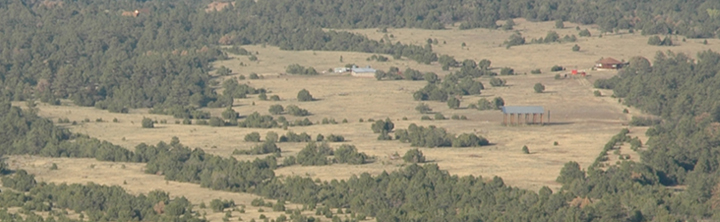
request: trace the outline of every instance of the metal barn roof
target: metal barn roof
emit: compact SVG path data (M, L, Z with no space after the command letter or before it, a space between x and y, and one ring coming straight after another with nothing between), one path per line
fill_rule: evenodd
M375 69L369 68L353 68L352 71L358 73L375 73L376 71Z
M504 114L540 114L544 113L544 108L541 106L503 106L501 109Z

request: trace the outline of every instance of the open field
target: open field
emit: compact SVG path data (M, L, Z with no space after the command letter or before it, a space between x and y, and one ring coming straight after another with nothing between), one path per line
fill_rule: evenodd
M707 39L708 45L701 44L706 39L687 39L683 41L683 36L672 36L674 47L647 45L649 36L640 35L639 31L634 34L622 29L617 33L601 33L595 25L581 25L565 21L565 29L556 29L553 22L530 22L523 19L515 19L514 29L510 31L483 29L460 30L455 27L447 30L387 29L387 33L381 33L375 29L345 30L365 35L369 38L379 40L386 34L395 36L390 39L394 42L400 41L405 44L413 44L422 45L426 44L428 38L437 39L439 44L433 46L433 50L439 54L447 54L453 56L459 61L466 59L472 59L476 61L483 59L490 59L493 67L513 67L517 73L525 73L538 68L547 73L554 64L569 68L589 69L602 57L612 57L618 60L623 60L627 61L634 56L642 56L652 60L658 51L665 51L670 50L676 53L684 53L693 58L697 52L709 49L715 51L720 50L720 39ZM502 43L516 31L521 32L527 43L534 38L544 38L550 30L557 32L561 38L566 35L574 35L578 38L577 42L543 44L527 44L506 49ZM591 33L593 37L579 37L577 27L582 30L587 28ZM581 47L580 52L574 52L570 49L576 44ZM466 47L461 47L462 43L466 43Z
M576 43L532 44L507 48L500 45L513 31L477 29L469 30L438 30L388 29L393 41L422 45L429 38L437 38L440 43L432 48L440 54L449 54L458 59L491 60L494 68L511 67L521 75L500 77L507 80L508 87L491 87L487 78L480 78L486 88L481 95L462 97L461 109L451 110L442 102L425 102L435 111L449 117L455 114L467 116L468 120L446 120L420 121L422 115L413 109L420 103L412 99L412 93L425 85L425 81L378 81L373 78L359 78L329 73L316 76L295 76L283 74L286 66L295 63L322 71L350 63L386 70L391 66L448 74L438 64L426 65L404 59L385 62L365 61L372 54L351 52L283 51L271 46L242 46L249 51L258 53L258 61L251 61L245 56L234 56L228 60L216 62L215 67L223 65L233 70L233 74L223 79L254 73L262 75L262 79L240 81L257 88L269 89L268 95L279 95L282 101L261 101L252 95L246 99L237 99L233 108L243 116L256 111L267 115L269 106L275 104L300 106L313 114L307 117L314 123L331 117L340 123L289 128L257 129L176 124L171 116L153 115L142 109L133 110L128 114L111 113L89 107L38 105L40 115L51 119L66 118L79 124L59 124L76 132L86 134L133 150L137 144L167 141L175 135L187 146L204 148L208 153L250 161L257 156L231 154L236 149L249 149L256 144L242 140L247 133L258 132L264 137L269 130L282 135L289 131L299 133L306 132L312 136L335 134L344 136L347 143L376 158L374 162L362 165L298 166L284 167L276 170L276 175L302 175L324 180L343 179L364 172L373 174L400 169L404 165L401 160L389 160L388 155L395 153L404 154L411 146L397 141L378 141L367 120L390 118L395 124L395 129L407 128L410 124L442 126L452 133L475 133L488 139L492 145L472 148L420 148L428 160L453 174L489 177L501 176L507 185L536 190L546 185L556 190L560 185L554 181L567 161L576 161L584 168L593 162L606 142L623 128L632 115L643 115L640 111L620 105L609 90L601 90L603 97L593 96L592 81L616 75L614 71L590 71L596 60L605 57L627 60L634 56L643 56L652 59L657 51L669 50L686 53L691 57L701 50L720 50L720 40L708 39L709 45L700 44L702 40L690 39L685 42L673 39L678 46L664 47L646 45L648 37L637 34L608 34L598 37L599 31L590 26L580 26L591 30L593 37L580 37ZM256 218L260 214L249 204L255 195L214 191L191 184L164 181L161 176L143 174L143 164L121 163L98 162L90 159L55 159L18 156L9 158L10 168L24 168L37 175L41 182L91 182L121 186L133 193L144 193L154 189L169 191L173 195L183 195L196 204L218 198L229 199L247 206L243 219ZM539 105L551 112L550 125L507 127L501 125L503 115L498 111L480 111L464 108L482 98L502 97L508 105ZM553 29L554 22L533 23L516 19L516 28L528 39L543 37L551 29L562 35L578 33L574 24L565 23L566 29ZM554 74L548 70L554 65L589 70L588 77L554 80ZM279 143L283 156L296 155L306 143ZM311 102L297 102L296 93L304 87L318 100ZM140 124L143 117L168 121L151 129L143 129ZM351 30L379 40L386 34L372 30ZM645 142L644 127L633 127L630 133ZM536 82L546 85L546 93L535 93L532 88ZM622 154L631 154L631 161L640 159L636 153L623 148ZM208 213L208 219L219 220L223 215ZM218 117L223 109L206 109ZM60 170L48 171L50 163L56 163ZM543 74L531 75L530 70L541 68ZM581 46L580 52L571 52L573 44ZM524 145L529 147L530 155L520 152ZM264 212L271 219L280 213ZM622 114L625 108L629 109L629 114ZM332 143L335 148L343 143ZM299 119L286 115L289 120Z
M377 158L374 163L359 166L337 165L318 167L305 167L295 166L276 170L279 175L305 175L323 179L341 179L363 172L378 173L397 169L401 162L388 160L387 155L397 152L402 155L411 146L395 141L378 141L370 129L371 122L359 122L359 118L392 119L397 129L406 128L409 124L430 125L447 128L451 133L476 133L489 139L493 145L475 148L423 148L422 150L431 161L454 174L467 175L500 176L511 185L534 189L544 186L558 188L554 180L563 164L571 160L577 161L583 166L589 165L607 140L621 129L629 116L622 114L622 106L609 97L594 97L586 79L574 79L554 80L552 75L523 75L507 77L509 87L489 87L479 96L464 96L462 107L475 102L480 98L504 97L507 105L541 105L551 112L551 124L545 126L501 127L502 115L499 111L480 111L462 108L457 110L448 109L444 102L426 102L436 111L448 117L454 114L467 116L468 120L419 121L422 115L413 110L419 102L412 100L411 93L422 86L423 82L393 81L382 81L344 76L333 76L269 78L249 81L254 87L265 87L285 100L279 102L261 101L254 98L238 100L235 110L244 115L256 111L266 114L269 106L276 103L284 105L295 104L312 112L311 121L317 122L324 118L334 118L339 122L347 118L349 123L292 127L288 129L297 133L306 132L314 137L319 133L326 135L333 133L344 136L350 144L356 145L359 150ZM69 126L73 131L87 134L130 148L142 142L154 144L160 141L167 141L173 136L179 137L183 143L191 147L201 147L214 154L228 156L236 149L248 149L256 143L243 142L245 134L256 131L264 136L267 131L274 131L284 135L283 129L252 129L233 127L216 127L175 124L171 117L144 114L139 112L128 114L112 114L101 110L68 106L52 106L40 105L40 114L54 119L69 116L71 121L80 121L86 117L92 121ZM291 96L302 88L306 88L319 100L312 102L298 102ZM159 124L153 129L141 129L140 120L145 116L160 120L167 119L168 124ZM302 143L280 143L284 156L294 155L306 144ZM538 81L546 85L546 93L538 94L533 92L532 85ZM593 72L590 78L612 75L612 72ZM525 144L531 149L532 155L524 155L519 150ZM256 156L235 156L239 159L252 159ZM92 122L98 118L103 118L104 122ZM112 118L118 118L118 123L111 122ZM555 140L559 146L552 145Z
M27 170L29 174L34 174L38 182L57 183L93 183L111 186L122 186L129 194L145 194L154 190L162 190L170 193L171 197L183 196L197 206L193 208L202 214L207 212L207 219L211 221L220 221L225 215L224 211L216 213L208 208L201 209L198 205L204 202L208 207L212 199L233 200L240 209L245 209L245 213L232 212L233 216L231 220L238 221L238 216L247 221L253 218L258 219L261 214L274 219L285 212L275 212L270 208L251 206L251 200L262 197L253 194L219 191L203 188L196 184L184 183L164 180L163 176L148 174L143 173L145 164L104 162L85 158L76 159L72 158L48 158L29 156L9 156L6 162L14 169L21 168ZM288 203L285 208L290 209L302 208L302 206ZM53 163L58 166L58 170L49 170ZM310 216L315 212L305 212ZM266 212L257 212L261 208Z

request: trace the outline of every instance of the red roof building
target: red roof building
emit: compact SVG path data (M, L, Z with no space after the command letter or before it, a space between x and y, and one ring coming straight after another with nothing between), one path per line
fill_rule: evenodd
M625 64L622 62L617 60L610 57L606 58L601 58L598 62L597 60L596 65L595 67L598 69L620 69Z

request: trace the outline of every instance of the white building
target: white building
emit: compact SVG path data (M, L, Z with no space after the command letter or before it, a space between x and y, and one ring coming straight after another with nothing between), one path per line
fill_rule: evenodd
M375 77L376 70L372 68L369 66L368 66L364 68L353 67L351 70L351 74L352 76L361 77Z

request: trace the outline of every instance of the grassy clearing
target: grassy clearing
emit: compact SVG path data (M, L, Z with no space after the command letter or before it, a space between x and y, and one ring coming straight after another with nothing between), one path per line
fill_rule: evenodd
M412 92L424 86L425 82L385 81L327 73L316 76L293 76L283 74L287 65L298 64L321 71L351 63L386 70L391 66L447 74L436 64L426 65L403 59L384 62L365 61L373 54L348 52L281 51L277 47L242 46L249 51L257 53L258 61L250 61L247 56L234 56L229 60L216 62L215 67L223 65L233 70L231 77L253 73L263 75L262 79L241 81L255 87L263 87L281 98L279 102L261 101L255 97L236 100L234 109L242 115L258 112L266 115L272 104L297 105L313 113L308 118L313 122L319 122L324 118L332 118L339 122L346 118L350 123L288 128L296 133L306 132L312 136L334 134L342 135L360 151L376 157L376 162L359 166L339 164L320 167L306 167L296 166L278 169L275 174L308 176L322 180L341 179L364 172L374 174L398 169L404 164L387 156L396 152L402 155L411 146L395 141L378 141L370 129L371 123L358 120L391 118L399 130L411 124L443 126L453 133L475 133L489 139L492 145L476 148L420 149L430 161L453 174L489 177L501 176L508 185L536 190L543 186L559 187L554 181L565 162L575 160L583 167L590 165L607 141L620 130L630 117L642 113L631 108L629 114L622 114L624 107L605 90L600 98L593 95L592 80L613 76L613 71L590 71L587 79L572 79L555 80L553 76L565 72L549 72L553 65L589 70L601 56L627 60L634 56L654 57L657 51L670 50L694 56L699 50L719 50L720 40L710 39L708 45L703 45L701 40L673 41L679 46L663 47L646 45L648 36L627 33L598 36L600 32L590 26L580 26L591 30L593 37L581 37L574 43L533 44L506 48L500 45L513 32L497 30L439 30L387 29L395 41L422 45L429 38L438 39L439 44L432 46L437 53L454 55L456 59L492 60L492 67L512 67L521 75L505 77L508 87L493 88L484 77L480 79L487 88L482 95L462 97L461 109L451 110L442 102L425 102L435 111L449 117L454 114L468 116L467 120L421 121L421 115L413 109L420 102L412 100ZM40 104L40 115L53 119L68 118L78 125L62 124L75 132L84 133L131 149L138 144L168 141L175 135L189 147L200 147L213 154L230 156L235 149L248 149L256 144L242 140L246 134L257 130L263 136L269 131L285 134L283 129L250 129L234 127L216 127L175 124L173 117L147 114L147 110L133 110L128 114L117 114L95 109L68 105L50 106ZM127 189L137 192L148 192L142 189L164 189L176 195L186 195L194 203L207 202L215 198L237 198L236 203L247 203L255 197L247 194L234 194L201 188L196 185L166 182L159 176L142 174L141 165L126 164L127 169L118 169L118 163L98 163L84 159L23 159L17 159L17 167L32 169L44 181L88 182L121 184L125 180ZM464 108L482 98L503 97L507 105L540 105L551 111L550 126L501 127L502 115L499 111L480 111ZM516 27L528 40L545 36L548 30L557 31L561 36L578 33L573 23L563 30L554 29L554 22L533 23L516 19ZM282 143L283 156L296 155L305 143ZM168 124L157 124L155 129L141 129L140 122L144 116L160 121L166 120ZM297 92L305 88L319 101L297 102ZM374 30L351 30L379 40L385 35ZM48 171L37 161L57 162L60 170ZM535 93L532 88L538 81L546 86L546 93ZM632 128L632 132L646 142L642 128ZM240 160L253 159L257 156L235 155ZM540 68L544 74L530 75L530 70ZM216 117L223 109L207 109ZM530 155L522 154L521 147L529 146ZM575 43L581 47L580 52L572 52L571 48ZM89 164L97 164L94 170L86 169ZM264 213L271 218L277 217L271 213ZM246 220L258 217L242 217ZM101 117L103 122L94 122Z

